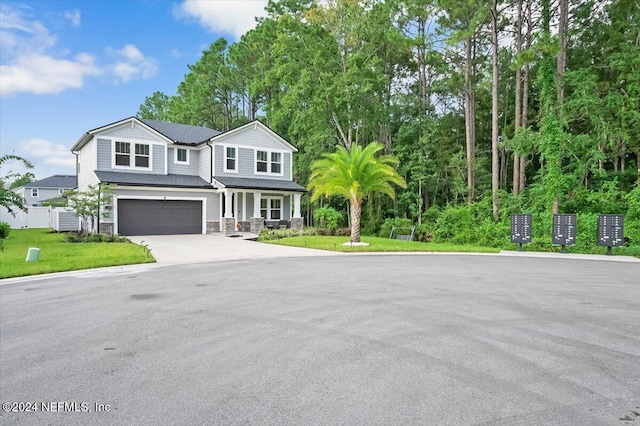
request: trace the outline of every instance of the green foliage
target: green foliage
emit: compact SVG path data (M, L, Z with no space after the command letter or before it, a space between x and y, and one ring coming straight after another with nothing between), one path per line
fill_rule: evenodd
M0 222L0 239L3 239L8 237L10 233L11 229L8 223L4 222Z
M82 228L83 232L93 232L97 230L97 222L103 208L111 201L113 185L100 183L96 185L90 185L86 191L73 190L67 192L68 205L68 209L75 212L78 216L82 218Z
M322 227L330 229L336 229L343 220L343 214L332 207L322 207L314 210L314 218L316 226Z
M65 242L70 243L130 243L129 239L123 236L117 235L111 235L96 233L88 234L84 233L72 232L65 232L63 238Z
M0 207L5 207L10 214L15 214L15 209L26 211L23 198L19 195L11 190L11 189L32 179L33 175L29 171L23 174L11 171L7 171L0 175ZM21 157L14 155L4 155L0 157L0 166L10 161L16 161L22 165L25 169L32 169L33 165L27 160Z
M351 233L352 241L360 242L360 229L361 207L364 198L374 193L380 193L385 194L392 198L396 195L393 184L406 188L404 180L393 167L397 162L397 158L387 155L377 156L376 154L385 148L379 143L372 143L363 148L357 145L352 145L349 149L339 146L335 152L323 154L323 158L315 162L312 166L308 189L313 191L312 200L316 200L323 195L327 196L336 195L349 201L351 208Z

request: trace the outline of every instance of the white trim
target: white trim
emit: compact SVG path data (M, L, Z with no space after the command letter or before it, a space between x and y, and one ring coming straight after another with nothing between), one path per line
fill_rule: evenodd
M39 198L39 188L31 188L31 198ZM34 196L34 192L35 190L35 194Z
M155 143L151 141L125 138L105 138L100 139L111 140L111 169L130 170L137 170L152 171L154 170L153 163L153 146L164 146L161 144ZM129 157L130 161L129 166L116 165L116 155L115 148L117 142L126 143L130 143L130 148ZM135 144L149 146L149 166L145 167L135 166ZM165 160L167 156L166 149L166 144L165 147ZM166 160L164 166L166 172L167 161Z
M284 176L284 170L283 172L284 164L284 152L282 151L265 148L254 148L254 175L271 176ZM267 152L267 172L262 172L257 170L257 151ZM273 162L272 163L271 155L274 153L280 153L280 173L275 173L271 171Z
M277 220L283 220L284 216L284 196L266 196L262 195L260 198L260 203L263 199L267 201L267 209L267 217L263 219L270 221ZM271 200L280 200L280 209L271 209ZM272 210L280 210L280 219L274 219L270 218ZM261 215L261 209L262 211L261 205L259 205L259 210Z
M246 220L246 210L247 192L242 192L242 203L241 220L244 221Z
M239 149L237 146L233 145L222 145L223 155L222 154L223 162L223 172L226 173L238 173L239 165ZM235 151L235 169L228 169L227 166L227 149L232 147Z
M206 234L206 225L207 221L206 214L207 197L174 197L160 196L116 195L113 200L113 214L114 234L118 234L118 203L120 199L143 200L167 200L190 201L202 201L202 234Z
M185 147L179 146L175 146L173 147L174 157L174 164L179 165L190 165L190 150ZM185 150L186 154L186 161L179 161L178 158L178 150Z

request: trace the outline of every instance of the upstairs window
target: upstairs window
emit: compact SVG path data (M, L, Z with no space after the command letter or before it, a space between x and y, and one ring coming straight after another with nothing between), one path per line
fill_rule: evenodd
M149 145L143 144L135 144L135 166L138 167L149 168L149 151L150 153Z
M272 152L271 155L271 173L280 174L282 173L282 154L278 152Z
M61 188L58 190L59 194L59 195L63 195L65 191L66 190Z
M225 171L227 172L231 171L233 172L237 171L236 167L237 157L237 151L235 147L226 147L225 152Z
M130 166L130 143L126 142L115 142L115 166Z
M256 172L267 173L268 171L268 152L266 151L257 151L256 154Z
M188 157L188 150L183 148L177 148L176 151L176 163L187 163L189 162Z
M36 198L40 195L39 194L38 188L32 188L31 192L31 196L34 198Z

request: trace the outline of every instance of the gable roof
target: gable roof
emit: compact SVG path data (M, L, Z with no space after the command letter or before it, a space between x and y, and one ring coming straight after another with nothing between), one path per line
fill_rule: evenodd
M259 121L255 120L239 127L218 134L210 139L210 142L217 142L222 140L227 137L232 135L243 131L252 127L255 129L260 129L266 135L270 137L277 142L293 152L298 152L298 149L283 138L271 129Z
M195 145L206 142L212 138L220 134L221 132L206 127L189 125L146 119L140 120L145 124L164 136L179 144Z
M77 187L77 179L75 175L55 175L33 182L22 185L22 187L29 188L57 188L72 189Z
M187 145L196 145L207 142L212 138L220 134L219 131L202 126L197 126L173 123L147 119L139 119L136 117L131 117L87 131L73 146L70 151L76 151L86 144L95 134L126 123L137 123L162 137L172 143Z

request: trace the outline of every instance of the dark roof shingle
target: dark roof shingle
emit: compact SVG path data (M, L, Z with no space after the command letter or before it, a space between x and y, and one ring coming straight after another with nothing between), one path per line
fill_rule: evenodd
M305 188L295 182L291 181L270 179L250 178L214 176L214 180L215 180L223 185L227 188L259 189L262 190L279 190L284 191L307 192Z
M55 175L33 182L23 185L23 187L28 188L59 188L72 189L77 187L77 180L75 175Z
M181 144L195 145L206 142L211 138L221 133L219 131L205 127L189 125L146 119L140 120L147 125L176 143Z
M120 172L100 171L94 171L95 174L101 182L135 186L171 187L198 188L209 189L213 189L212 185L199 176L177 175L164 175Z

